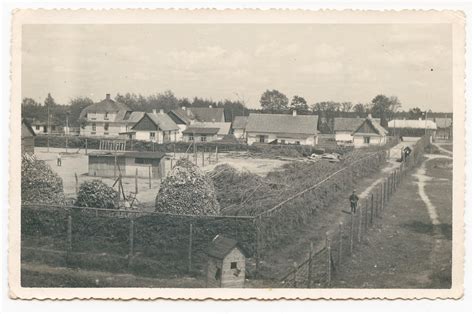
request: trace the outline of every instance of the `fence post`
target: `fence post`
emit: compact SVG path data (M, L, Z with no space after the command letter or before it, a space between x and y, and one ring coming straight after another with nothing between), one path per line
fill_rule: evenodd
M68 137L66 134L65 138L65 142L66 154L68 151Z
M293 264L294 271L293 272L293 282L294 280L293 287L296 288L297 288L297 273L298 269L297 264L295 261Z
M114 179L116 176L117 162L117 157L115 153L114 158Z
M342 256L343 256L342 252L343 248L343 221L339 222L339 240L338 257L338 265L340 266L342 262Z
M353 248L353 238L354 222L354 215L355 214L351 213L351 217L350 234L350 253L352 256Z
M75 171L75 188L76 196L78 195L79 191L79 186L77 173Z
M218 163L218 146L216 146L216 163Z
M310 245L309 255L308 270L308 279L307 288L312 288L312 271L313 253L313 242L311 242Z
M357 242L359 243L361 242L362 224L362 206L360 206L360 207L357 214L358 218L357 224L358 222L357 233Z
M205 164L205 146L203 147L202 156L202 165L204 168Z
M149 166L148 169L149 186L149 190L150 189L152 188L151 183L151 166Z
M368 229L368 225L369 211L369 201L367 198L366 200L365 212L364 219L364 232L366 233Z
M189 232L189 237L188 254L188 272L190 273L192 269L192 252L193 234L193 225L194 224L190 223Z
M255 260L256 266L255 275L256 279L258 279L259 273L260 255L260 251L261 241L260 236L261 220L261 216L258 216L257 220L255 221L256 231L256 249L255 256L256 256Z
M135 194L138 194L138 168L136 168L135 175Z
M72 252L72 217L70 213L70 211L68 215L67 226L67 234L66 253L66 263L68 264L70 260L70 256Z
M331 285L331 266L332 268L331 261L331 244L329 236L329 232L326 232L326 239L327 257L327 287L330 287Z
M372 227L373 222L374 210L374 197L372 192L371 197L371 204L370 219L370 224Z
M128 262L128 266L131 266L132 260L134 253L134 220L132 219L130 220L129 231L129 247Z

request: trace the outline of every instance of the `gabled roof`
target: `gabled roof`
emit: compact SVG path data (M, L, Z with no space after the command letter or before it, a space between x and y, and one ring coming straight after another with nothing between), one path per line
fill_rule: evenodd
M443 118L439 117L441 118L435 118L435 122L438 128L447 128L452 126L452 119L450 118Z
M231 124L230 122L194 122L188 127L199 128L217 128L218 130L217 134L220 135L225 135L229 134L230 130Z
M118 122L134 124L141 120L145 114L145 112L137 111L128 111L122 110L117 113L115 120L114 121L114 122Z
M237 248L241 251L244 256L248 255L245 250L242 249L242 248L236 240L227 238L223 236L219 235L217 235L212 241L209 247L208 251L208 255L216 258L223 259L235 248Z
M438 129L436 123L430 120L392 120L388 122L388 127L391 128L396 128L398 129L403 128L424 129L429 129L434 130Z
M222 108L218 108L198 107L193 107L189 108L197 121L202 122L225 122L224 117L224 109Z
M232 128L235 129L245 129L248 121L248 116L236 116L233 121L232 124Z
M171 118L176 122L174 123L181 123L188 124L195 118L191 111L188 112L188 111L181 108L177 108L170 111L168 114L174 116ZM173 117L177 118L173 119ZM178 121L175 120L177 119L177 120L180 120Z
M246 132L263 133L274 133L297 134L301 134L314 135L318 133L318 115L297 115L295 116L291 114L261 114L251 113L248 118L248 121L246 127Z
M182 132L182 134L197 134L210 135L214 135L218 134L219 128L214 128L196 127L191 126Z
M338 118L334 118L334 132L338 132L336 131L343 132L353 132L359 128L365 120L365 118L346 118L336 117Z
M160 130L165 131L179 130L179 128L174 121L166 114L156 113L145 113L139 121L132 126L132 129L136 129L135 128L140 122L140 121L146 117L148 117Z
M380 135L380 136L384 136L388 134L388 131L381 126L375 119L367 118L368 119L364 119L364 120L360 125L352 134L352 135L358 133L364 134L368 134L368 132L359 132L361 131L363 126L366 124L372 129L374 133Z
M80 118L84 118L87 113L101 113L110 112L110 113L122 111L132 111L129 107L124 104L115 101L110 98L110 95L107 95L105 99L99 102L89 106L85 108L81 111Z
M28 131L31 135L32 136L36 136L36 134L31 126L27 120L23 118L22 121L22 130L21 136L23 137L27 136L23 131Z

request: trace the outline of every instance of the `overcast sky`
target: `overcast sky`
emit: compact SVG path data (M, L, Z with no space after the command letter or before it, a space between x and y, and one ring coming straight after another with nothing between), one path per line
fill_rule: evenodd
M398 96L405 110L414 106L435 111L452 111L452 58L450 25L442 24L351 25L347 24L237 25L187 25L23 25L22 84L22 97L29 97L43 101L49 91L59 104L78 96L87 96L98 102L107 92L112 94L129 92L147 95L170 89L179 97L199 97L215 99L245 99L248 107L258 107L260 95L267 89L278 89L290 98L296 95L304 97L310 104L321 101L346 101L367 103L378 94Z

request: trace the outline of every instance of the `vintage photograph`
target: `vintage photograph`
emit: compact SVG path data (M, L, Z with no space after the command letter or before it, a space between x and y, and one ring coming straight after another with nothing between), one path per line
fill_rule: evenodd
M16 174L22 202L18 204L19 283L22 288L211 288L266 289L438 289L448 291L453 288L453 188L464 190L463 181L453 181L453 165L459 156L455 155L456 125L464 113L463 100L455 113L455 33L451 23L432 22L414 23L322 23L304 18L300 23L240 22L127 23L60 22L22 23L19 35L19 81L17 127L11 131L21 133L21 143L16 143L20 165Z

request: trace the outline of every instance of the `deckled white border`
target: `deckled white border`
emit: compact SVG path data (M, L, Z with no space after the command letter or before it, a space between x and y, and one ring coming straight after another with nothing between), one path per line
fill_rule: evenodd
M20 134L12 130L20 130L20 106L11 105L11 136L10 167L11 171L10 208L10 223L9 227L10 243L9 265L10 277L10 293L12 297L45 299L54 298L66 299L77 298L151 299L160 298L183 299L247 299L251 298L266 299L299 299L334 298L340 299L385 298L391 299L400 298L456 298L462 296L463 264L463 205L464 191L459 186L464 180L464 18L462 12L410 11L397 12L391 11L380 12L372 11L326 11L322 12L302 11L223 11L209 10L187 11L152 11L140 10L132 12L128 10L100 11L31 11L16 12L13 25L12 76L12 104L20 104L21 71L19 71L21 42L18 30L22 22L33 23L115 23L119 24L134 23L207 23L268 23L272 22L285 23L436 23L443 22L452 23L455 34L453 38L454 51L453 56L456 61L453 68L454 78L454 86L453 91L455 119L454 135L455 139L454 152L455 159L454 168L454 182L458 184L453 195L454 202L453 225L453 288L448 290L436 289L294 289L153 289L127 288L90 288L86 289L56 288L41 289L35 288L20 288L19 283L19 180L16 174L20 173L20 164L19 151Z

